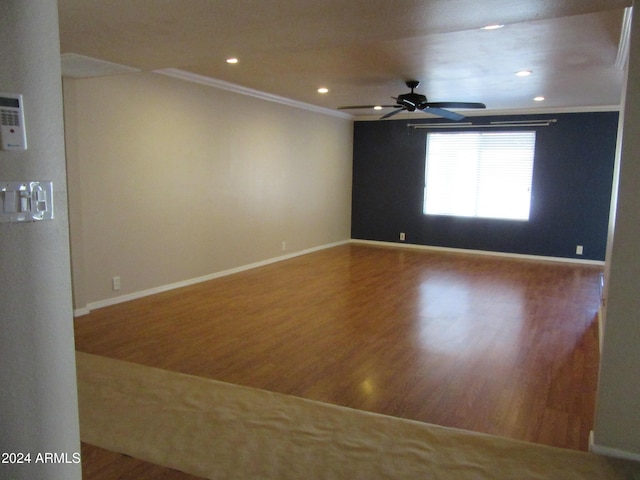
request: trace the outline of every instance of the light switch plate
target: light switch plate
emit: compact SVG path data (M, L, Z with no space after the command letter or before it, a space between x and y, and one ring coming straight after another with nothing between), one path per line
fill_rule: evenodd
M21 182L9 181L0 181L0 223L17 222L25 222L45 220L50 220L54 218L53 203L53 186L51 181L25 181Z

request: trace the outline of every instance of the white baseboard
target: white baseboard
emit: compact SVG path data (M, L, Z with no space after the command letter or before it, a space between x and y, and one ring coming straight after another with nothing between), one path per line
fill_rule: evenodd
M349 243L349 240L327 244L272 258L257 262L210 274L178 282L128 294L99 301L89 303L84 307L74 309L74 316L77 317L89 314L93 310L141 298L179 288L207 281L256 268L329 248Z
M603 308L601 304L600 306L597 313L598 329L598 337L599 349L599 353L602 354L603 341L604 337L604 325Z
M151 295L195 284L252 269L329 248L348 243L377 246L434 251L438 252L461 253L518 259L603 266L605 262L570 258L551 257L476 250L421 245L405 243L388 242L354 239L323 245L253 263L199 277L124 295L90 303L83 307L75 308L74 313L75 317L86 315L93 310L145 297Z
M605 456L640 462L640 453L630 452L615 448L603 446L595 444L594 437L594 433L595 432L591 431L589 437L589 451L592 453Z
M542 261L549 262L578 264L598 266L604 266L605 262L601 261L560 257L554 257L522 254L477 250L455 248L423 245L405 243L374 241L368 240L352 239L350 243L358 244L399 248L403 248L441 252L456 253L463 253L476 255L491 256L518 259Z
M90 313L90 310L87 305L87 307L78 308L74 309L74 317L78 317L86 315Z

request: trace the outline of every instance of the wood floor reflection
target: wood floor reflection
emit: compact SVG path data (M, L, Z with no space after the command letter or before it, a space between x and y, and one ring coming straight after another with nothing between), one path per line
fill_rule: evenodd
M600 268L595 267L356 245L344 245L219 279L98 310L75 320L77 350L205 377L415 420L585 451L593 421L598 362L597 317Z

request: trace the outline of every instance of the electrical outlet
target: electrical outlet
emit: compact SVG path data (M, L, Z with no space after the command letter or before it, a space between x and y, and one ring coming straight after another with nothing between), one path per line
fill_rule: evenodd
M399 237L399 238L401 241L405 241L406 238L405 233L406 232L400 232Z
M576 248L576 254L578 255L582 255L583 253L583 246L581 245L577 245Z
M286 251L286 241L282 241L281 245L281 249L282 251Z
M115 291L120 290L121 286L121 280L119 276L116 276L112 278L112 289Z

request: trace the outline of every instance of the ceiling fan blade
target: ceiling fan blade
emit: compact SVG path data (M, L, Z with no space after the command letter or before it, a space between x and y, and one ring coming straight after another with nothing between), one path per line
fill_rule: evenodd
M423 112L435 115L446 118L450 120L457 121L464 119L464 115L459 114L448 110L428 106L422 110Z
M342 106L336 107L339 109L370 109L379 106L383 108L388 108L397 107L397 105L393 104L395 105L367 105L347 106Z
M381 119L386 119L391 117L402 111L407 110L406 106L401 108L397 109L386 114L379 119L383 120Z
M487 107L484 103L476 102L429 102L425 95L413 92L418 87L419 82L414 80L406 82L407 87L411 88L411 92L401 94L396 97L390 97L397 102L395 105L359 105L341 106L337 109L371 109L376 107L387 108L393 108L396 110L391 111L380 117L381 120L389 118L403 111L413 112L417 110L454 121L463 120L465 116L448 109L483 109Z
M484 103L474 102L428 102L424 104L426 107L443 108L460 108L479 109L483 109L487 107Z

